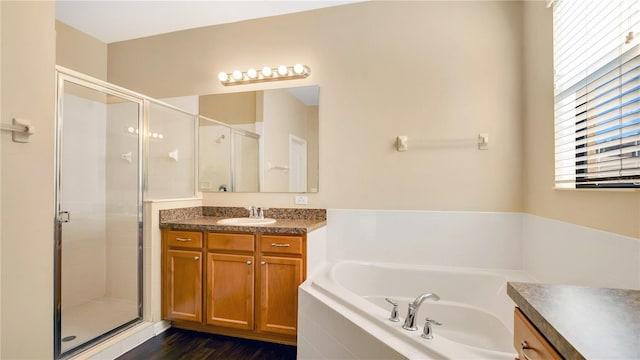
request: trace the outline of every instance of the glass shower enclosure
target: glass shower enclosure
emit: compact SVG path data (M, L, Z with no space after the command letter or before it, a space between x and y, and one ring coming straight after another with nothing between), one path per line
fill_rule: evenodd
M142 100L119 91L66 74L58 73L57 133L55 247L55 307L54 348L55 358L65 358L123 329L142 321L142 164L144 120Z
M192 99L171 99L183 103L176 106L61 67L57 67L56 162L56 187L54 233L54 355L56 359L68 358L144 321L144 294L150 295L150 286L144 293L143 280L151 278L151 273L144 274L143 201L195 198L197 190L197 107L193 107ZM191 105L189 113L179 106Z

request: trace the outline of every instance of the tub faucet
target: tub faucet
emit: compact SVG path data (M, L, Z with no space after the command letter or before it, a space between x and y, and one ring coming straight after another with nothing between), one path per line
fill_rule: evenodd
M427 299L431 298L435 301L441 300L438 295L431 293L425 293L418 296L413 302L408 304L408 309L406 318L402 327L407 330L414 331L418 330L416 323L416 316L419 309L422 303Z

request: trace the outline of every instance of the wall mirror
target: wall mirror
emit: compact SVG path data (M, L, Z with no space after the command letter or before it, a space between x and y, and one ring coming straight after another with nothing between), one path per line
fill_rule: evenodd
M299 87L219 94L203 95L199 96L199 174L198 178L199 190L205 192L289 192L302 193L318 191L318 144L319 86L314 86Z

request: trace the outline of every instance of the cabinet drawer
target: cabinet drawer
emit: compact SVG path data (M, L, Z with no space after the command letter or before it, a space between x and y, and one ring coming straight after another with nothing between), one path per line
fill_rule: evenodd
M302 254L303 250L303 238L298 236L282 236L266 235L262 235L260 241L260 249L262 252L273 253L296 254Z
M253 252L255 248L254 243L254 235L250 234L237 234L215 233L208 233L208 243L207 248L210 250L224 250L247 251Z
M514 347L518 353L519 358L524 359L526 358L522 351L526 351L529 359L534 360L563 360L561 356L544 337L530 322L522 312L517 308L515 308L514 315ZM523 342L526 342L527 349L522 350Z
M202 248L203 244L202 243L203 236L201 232L187 231L173 231L171 230L166 232L167 245L170 246L175 247L198 248Z

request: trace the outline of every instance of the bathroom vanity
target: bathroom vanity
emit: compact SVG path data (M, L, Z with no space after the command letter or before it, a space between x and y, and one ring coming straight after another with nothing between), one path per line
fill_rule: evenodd
M245 208L221 208L203 207L161 213L162 245L162 317L172 321L173 326L186 329L288 344L296 344L298 286L306 279L307 267L307 233L326 225L326 212L322 210L280 209L266 210L264 215L276 219L275 224L254 226L240 226L218 225L219 220L246 214Z
M638 358L640 351L640 291L636 290L582 287L576 286L509 282L507 292L517 305L514 314L514 346L518 352L521 360L530 359L631 359Z

